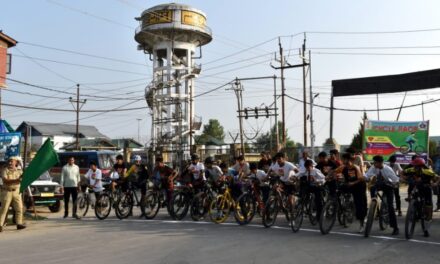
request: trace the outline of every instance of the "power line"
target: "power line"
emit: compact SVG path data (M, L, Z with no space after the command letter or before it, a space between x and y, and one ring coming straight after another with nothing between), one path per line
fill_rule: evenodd
M76 112L76 110L62 109L50 108L36 107L21 105L3 103L4 106L8 106L10 107L27 109L38 110L46 111L63 112ZM131 108L124 108L120 109L116 108L114 109L96 110L98 109L92 110L81 110L81 112L92 113L96 113L117 112L121 112L138 110L142 109L146 109L146 107L135 107ZM125 105L129 105L133 103L131 102L127 104ZM136 101L140 101L144 99L139 99Z
M70 50L53 47L48 46L44 45L27 42L20 41L19 43L22 44L52 50L78 55L96 58L101 59L123 63L135 65L146 66L150 66L145 64L141 63L138 63L120 59L102 56L85 53L77 51Z
M427 29L420 29L404 30L384 31L305 31L305 33L310 34L338 34L357 35L361 35L366 34L364 35L377 34L397 34L414 33L431 32L436 31L440 31L440 28L429 28Z
M202 96L213 92L219 90L224 87L231 84L233 82L231 81L229 82L217 87L202 93L194 96L193 98L201 97Z
M312 47L308 49L315 50L372 50L379 49L377 50L396 49L433 49L440 48L440 46L436 45L431 45L433 46L371 46L351 47ZM294 50L296 49L291 49Z
M324 55L353 55L372 56L439 56L440 54L440 53L381 53L361 52L313 52L313 54Z

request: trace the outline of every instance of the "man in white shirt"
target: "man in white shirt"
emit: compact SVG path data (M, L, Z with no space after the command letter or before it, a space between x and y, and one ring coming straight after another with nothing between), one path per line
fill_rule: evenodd
M305 160L304 165L305 171L297 173L295 177L299 178L301 183L300 188L300 197L309 193L314 193L315 197L315 204L317 212L317 220L319 220L323 206L322 192L322 188L325 183L325 177L323 173L318 169L314 168L313 161L311 160Z
M294 186L291 181L294 177L296 172L298 172L298 168L290 162L286 161L286 157L284 153L280 152L275 155L277 162L277 163L272 166L271 170L275 175L280 176L280 180L283 182L285 194L289 196L289 201L293 207L294 203L294 194L293 196L294 190L295 192Z
M374 164L367 172L365 176L367 180L375 180L375 183L370 189L371 198L376 197L378 189L383 191L383 199L387 199L389 217L390 219L390 225L393 229L392 235L398 235L399 231L396 219L396 216L394 208L394 189L399 180L392 168L384 164L384 160L383 157L378 155L373 157Z
M305 162L308 160L312 160L311 161L313 165L314 166L318 165L316 163L313 159L309 158L309 155L307 151L303 151L302 153L302 157L299 161L299 171L301 172L305 172L306 170L305 166Z
M90 163L90 168L86 174L85 173L85 177L89 182L89 186L92 188L95 195L95 199L98 199L100 194L103 190L102 179L102 173L100 169L98 169L96 164L93 160Z
M270 189L269 184L265 181L268 179L267 175L263 170L259 170L258 168L258 164L256 163L250 163L250 173L248 177L257 181L253 183L256 185L255 186L255 190L258 192L257 199L261 200L259 194L261 190L262 197L262 201L258 201L260 209L264 208L264 204L267 202L269 195Z
M75 163L74 157L70 157L67 164L63 166L61 174L60 181L61 189L64 194L64 210L65 208L64 218L68 218L70 195L72 198L73 207L72 211L73 215L71 217L78 218L76 212L77 208L76 204L78 192L80 181L80 172L79 168Z
M189 167L188 168L189 172L192 174L193 178L193 184L196 188L197 187L201 186L206 179L204 173L205 168L203 164L204 163L199 162L200 160L199 156L196 154L192 154L191 157L191 163Z

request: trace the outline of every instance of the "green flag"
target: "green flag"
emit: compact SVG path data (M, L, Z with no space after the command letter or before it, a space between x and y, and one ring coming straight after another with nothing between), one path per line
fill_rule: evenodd
M43 173L48 170L59 162L58 156L56 152L53 147L52 141L48 138L39 150L34 158L26 169L23 175L23 179L20 186L20 192L21 192L34 182Z

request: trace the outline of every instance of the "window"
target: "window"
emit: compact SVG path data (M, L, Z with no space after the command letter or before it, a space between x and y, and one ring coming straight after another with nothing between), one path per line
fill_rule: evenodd
M11 54L7 54L6 61L6 74L11 74L11 66L12 56Z

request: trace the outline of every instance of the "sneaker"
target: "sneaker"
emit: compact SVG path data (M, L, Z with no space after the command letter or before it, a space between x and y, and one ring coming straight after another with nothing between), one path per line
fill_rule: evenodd
M391 235L395 236L399 235L399 229L398 228L394 228L392 234Z
M24 225L17 225L17 230L21 230L26 228L26 226Z
M72 218L79 220L82 218L80 217L79 216L75 214L75 215L72 216Z

